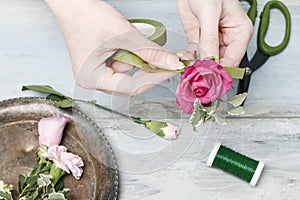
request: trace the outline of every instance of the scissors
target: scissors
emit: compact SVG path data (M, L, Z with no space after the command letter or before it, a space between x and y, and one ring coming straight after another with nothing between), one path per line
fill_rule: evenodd
M237 94L240 94L244 92L248 92L250 82L252 74L266 62L270 56L273 56L278 54L284 50L288 43L290 38L291 28L291 19L290 14L286 6L281 2L276 0L272 0L267 3L264 7L262 12L260 16L260 22L258 32L257 45L258 47L256 52L250 61L246 52L241 62L239 67L245 68L245 74L243 79L239 81L239 84ZM265 38L269 24L270 12L272 8L276 8L284 15L285 19L285 33L284 37L282 41L279 45L275 46L270 46L265 42ZM247 14L250 19L254 25L257 14L257 0L244 0L250 4L250 8Z

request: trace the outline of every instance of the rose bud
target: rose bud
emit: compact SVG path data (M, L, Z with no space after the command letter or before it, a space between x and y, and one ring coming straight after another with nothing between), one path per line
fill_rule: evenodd
M40 120L38 124L39 142L40 146L44 146L42 145L49 147L51 146L60 144L62 137L64 128L66 124L67 123L71 121L71 120L61 115L53 115L52 117L48 118L44 118Z
M178 127L172 124L165 122L161 122L157 121L147 120L148 121L143 121L143 123L145 126L147 128L158 135L166 139L171 140L176 139L180 132Z

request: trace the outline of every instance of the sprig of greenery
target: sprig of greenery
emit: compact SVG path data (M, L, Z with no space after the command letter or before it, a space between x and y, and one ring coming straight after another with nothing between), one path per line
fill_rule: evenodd
M202 105L199 99L197 98L194 103L194 110L190 118L190 123L195 131L196 131L198 126L210 119L211 119L219 124L224 125L228 123L226 116L230 115L231 116L238 116L244 114L246 112L243 106L242 105L245 100L247 96L247 93L243 93L233 97L226 101L218 100L216 100L216 101L206 105ZM224 109L221 105L222 103L226 104L225 108Z
M19 181L18 185L19 195L18 199L23 200L30 200L45 199L62 200L66 199L66 195L69 190L70 189L64 188L64 184L62 179L59 180L56 184L52 182L53 177L50 174L50 170L53 164L54 163L47 162L49 163L39 163L36 168L33 169L30 175L25 177L26 176L20 175L19 177Z

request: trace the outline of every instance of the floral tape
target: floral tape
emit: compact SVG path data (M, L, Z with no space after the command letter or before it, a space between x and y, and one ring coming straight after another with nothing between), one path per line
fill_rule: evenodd
M128 21L131 23L142 33L150 40L156 43L161 46L163 46L166 42L167 37L166 32L166 27L160 22L155 20L147 19L129 19Z
M130 19L129 22L130 22L144 35L149 39L154 42L161 46L165 44L167 39L166 28L163 24L155 20L147 19ZM129 51L120 49L111 57L114 60L121 62L126 63L130 65L138 67L148 72L183 72L185 68L181 70L169 70L158 68L153 68L149 66L146 62L139 57L133 53ZM243 79L244 74L246 69L242 68L228 67L224 67L225 70L229 73L232 78L241 79ZM190 61L185 61L187 62L182 61L186 67L192 62Z
M149 19L129 19L129 23L130 22L144 35L150 40L158 44L158 45L163 46L166 42L166 28L163 24L158 21ZM139 57L133 53L129 51L120 49L112 57L112 59L121 62L138 67L148 72L175 72L173 71L157 68L153 68L149 66L146 62Z

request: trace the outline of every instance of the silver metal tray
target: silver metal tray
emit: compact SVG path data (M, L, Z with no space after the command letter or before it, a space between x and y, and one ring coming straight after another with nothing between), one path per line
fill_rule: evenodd
M71 174L64 177L65 187L72 189L68 194L68 199L76 200L91 199L97 200L99 199L112 200L118 198L118 192L119 182L117 166L115 157L111 147L108 141L97 125L84 114L76 109L65 110L54 107L53 102L42 98L17 98L0 101L0 179L9 184L14 186L13 194L16 195L19 174L28 175L36 164L36 151L38 147L38 133L37 129L38 121L44 117L49 117L56 113L73 119L72 123L68 123L65 129L62 144L66 146L70 152L80 155L85 163L83 176L78 182Z

